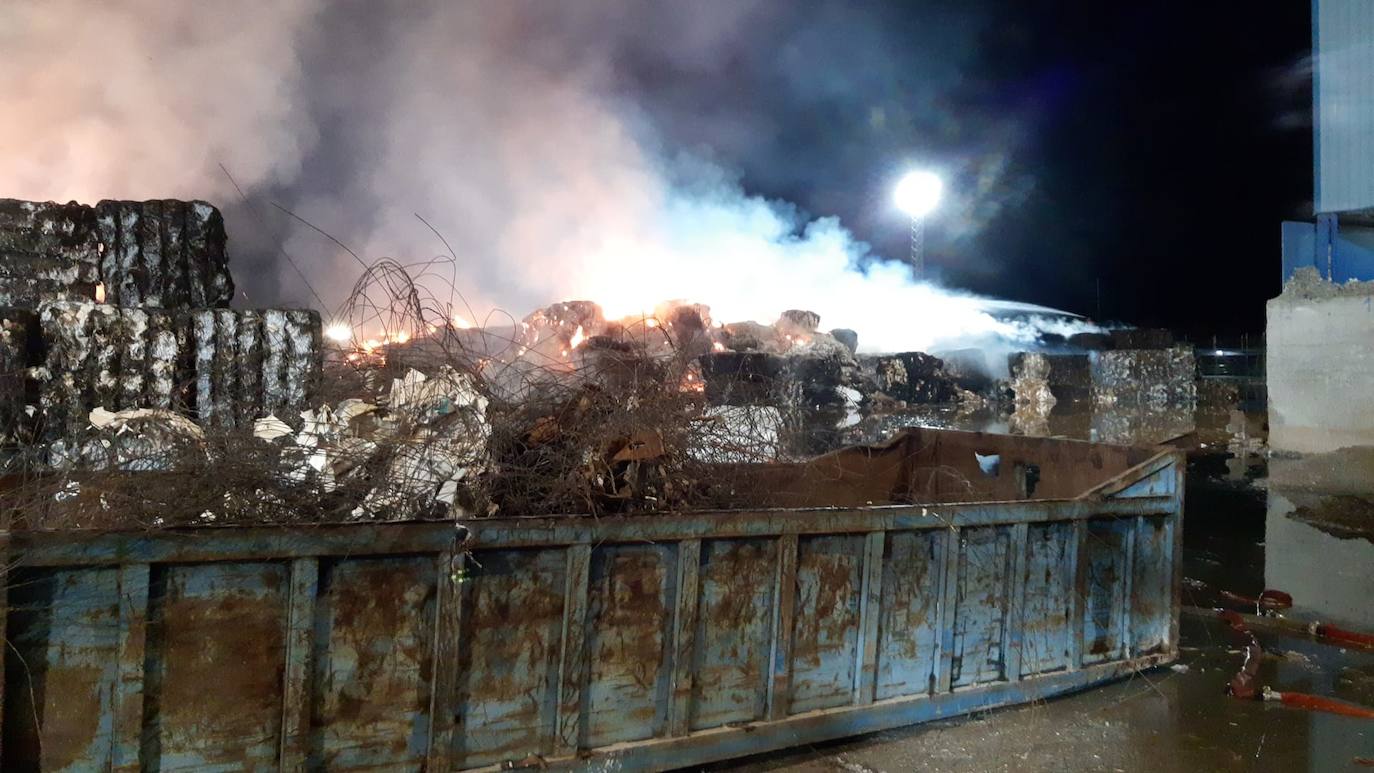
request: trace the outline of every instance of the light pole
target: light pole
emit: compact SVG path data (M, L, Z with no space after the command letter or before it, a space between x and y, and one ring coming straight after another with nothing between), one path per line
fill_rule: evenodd
M937 207L943 191L943 182L937 175L928 171L913 171L904 175L895 188L893 200L897 208L911 218L911 254L910 259L917 277L925 274L924 246L924 221L926 216Z

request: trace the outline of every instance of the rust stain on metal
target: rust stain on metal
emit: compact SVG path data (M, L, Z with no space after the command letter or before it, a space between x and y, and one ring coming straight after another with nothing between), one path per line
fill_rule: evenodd
M667 660L670 619L668 550L658 546L613 546L600 549L593 555L587 619L589 658L587 687L583 694L584 743L593 746L652 737L660 732L666 720Z
M555 706L553 698L564 604L565 560L563 551L555 550L478 551L469 561L477 569L463 586L464 620L460 653L459 737L462 747L458 754L464 768L519 758L533 752L548 753L552 745Z
M83 759L82 754L92 748L99 732L99 724L91 721L93 708L97 707L102 696L109 688L105 681L106 669L99 665L66 665L61 667L49 669L45 675L41 716L42 725L41 748L42 770L61 769L98 763L98 760Z
M194 759L199 765L226 764L250 766L268 761L280 728L281 680L285 649L285 625L284 568L276 564L258 571L249 571L254 565L204 565L173 569L169 574L166 594L150 627L150 635L161 641L160 658L154 667L154 682L161 687L155 698L158 709L158 748L163 758ZM244 589L254 578L258 586Z
M727 722L758 720L765 708L763 685L768 672L772 598L777 556L776 542L765 540L720 540L706 543L701 571L701 611L698 622L693 727L697 729L718 726Z
M616 555L600 585L593 587L592 625L600 634L592 658L592 679L616 675L628 676L640 689L651 689L657 678L664 645L663 622L667 614L663 588L666 569L656 555Z
M13 573L9 578L8 601L10 605L5 658L7 691L4 721L4 749L7 760L19 760L48 769L99 767L105 764L110 732L98 720L108 701L115 674L116 641L114 627L117 614L115 570L102 568Z
M843 643L847 635L857 623L856 616L850 608L855 600L858 589L858 556L803 549L799 554L798 575L811 575L797 599L798 610L793 654L794 662L804 662L813 667L821 666L822 650L834 650Z
M420 753L409 745L418 724L428 712L432 646L430 626L436 587L432 562L408 558L374 559L352 559L338 564L330 574L326 596L330 619L327 663L317 664L319 698L315 712L315 726L327 728L316 752L327 767L354 767L364 764L401 764Z

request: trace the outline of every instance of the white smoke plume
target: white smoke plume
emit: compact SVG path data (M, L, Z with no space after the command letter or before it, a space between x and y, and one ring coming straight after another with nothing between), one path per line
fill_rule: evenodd
M298 35L318 10L314 2L167 3L156 0L119 0L105 4L71 0L0 2L0 99L6 117L0 123L0 197L93 201L104 198L206 197L225 202L233 189L218 167L222 163L255 185L293 178L315 137L315 126L298 118L305 85L297 51Z
M684 4L643 4L627 0L444 3L291 2L177 3L14 2L0 6L0 103L7 107L0 129L0 195L41 199L202 197L226 207L238 278L249 303L342 303L360 268L331 243L265 205L277 201L366 256L421 261L444 249L415 214L434 224L456 252L456 283L478 314L500 307L516 315L564 298L596 300L613 316L651 309L661 300L680 299L708 304L717 320L771 320L788 307L820 312L824 326L854 328L866 350L924 350L995 341L1026 347L1042 332L1070 332L1084 326L1061 318L1003 322L990 303L914 280L906 265L880 260L834 218L810 219L787 204L748 194L739 180L708 159L710 148L665 148L662 133L621 86L623 60L653 56L655 63L679 71L712 70L753 43L757 31L795 14L792 4L775 0L729 0ZM928 73L930 92L957 76L957 62L942 61ZM299 263L310 288L280 258L279 245ZM221 163L255 205L243 206Z

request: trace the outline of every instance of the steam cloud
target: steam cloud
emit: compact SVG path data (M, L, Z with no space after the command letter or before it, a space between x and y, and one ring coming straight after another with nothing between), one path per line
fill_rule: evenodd
M994 341L1025 346L1043 332L1074 332L1081 323L1045 317L1008 322L989 312L998 305L915 281L906 265L882 260L831 216L813 219L786 203L750 194L710 149L758 149L794 177L825 163L771 149L767 118L718 114L692 117L667 85L626 76L642 70L705 78L728 91L734 67L755 73L769 61L787 73L773 99L791 100L793 112L864 87L825 36L833 30L860 56L873 32L829 3L814 4L815 17L855 26L846 30L817 29L789 0L724 0L691 4L598 0L543 2L401 3L250 0L227 4L130 1L113 3L19 2L0 5L0 95L7 117L0 125L0 172L9 196L42 199L200 197L222 204L228 217L239 281L250 304L343 302L360 268L335 246L265 205L278 201L368 257L389 255L420 262L444 249L414 215L421 214L447 238L457 256L456 283L478 312L501 307L515 314L561 299L595 299L614 315L634 312L671 298L707 303L717 319L771 321L783 308L812 308L828 327L856 328L865 349L928 349ZM1025 185L1001 181L1006 160L1003 148L968 173L970 192L945 207L950 231L976 229L979 219L1009 202L992 192ZM923 60L912 102L935 113L941 109L934 96L959 80L959 58L953 54ZM970 13L945 12L927 32L929 45L974 34ZM279 258L279 245L300 264L310 288ZM818 69L806 70L810 47L822 46ZM253 203L243 204L221 163ZM871 124L895 120L875 108Z

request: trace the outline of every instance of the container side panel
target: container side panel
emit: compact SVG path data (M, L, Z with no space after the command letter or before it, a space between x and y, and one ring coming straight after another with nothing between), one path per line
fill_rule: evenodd
M109 709L116 676L117 660L117 570L104 568L45 571L17 571L10 573L8 639L5 655L5 702L3 716L3 770L88 770L105 768L112 742L113 717Z
M285 664L288 590L288 566L282 562L171 565L161 569L163 579L155 584L149 624L149 652L146 678L145 715L152 718L152 725L145 729L144 760L161 770L229 771L272 768L276 766L282 718L282 677Z
M940 560L945 532L931 531L895 531L887 533L883 562L882 595L879 627L876 699L880 700L901 696L931 693L936 663L938 634L936 626L940 589Z
M460 761L459 767L477 767L551 752L556 714L556 685L561 641L567 561L565 550L531 550L477 551L468 558L466 579L461 585L464 608L460 640L459 717L454 758Z
M1073 575L1068 569L1075 546L1073 525L1067 522L1030 525L1028 530L1021 662L1023 676L1067 668L1069 651L1069 628Z
M849 704L853 700L858 649L864 543L863 535L803 537L798 544L790 714Z
M1118 499L1163 496L1172 496L1175 492L1175 481L1177 476L1174 467L1170 465L1136 482L1116 493L1111 496Z
M1090 664L1119 659L1123 656L1124 642L1122 627L1125 599L1126 533L1134 524L1134 518L1117 519L1094 519L1088 523L1082 558L1086 563L1082 573L1084 586L1081 590L1084 605L1083 626L1083 663Z
M309 766L316 769L343 770L420 767L427 752L437 572L437 565L432 556L343 559L323 567L320 595L315 606L314 701Z
M1009 527L986 527L962 530L952 654L952 686L956 688L1003 679L1004 667L1004 642L1011 568L1011 536Z
M640 740L662 734L666 726L670 672L669 643L675 597L676 545L615 545L598 549L592 553L588 599L587 642L589 657L588 682L582 697L584 747L598 747L620 742Z
M766 683L770 655L774 586L776 579L777 548L774 540L704 540L700 570L699 611L694 658L696 681L694 687L692 729L702 729L762 718L766 708Z
M1167 645L1172 617L1173 557L1173 519L1166 516L1148 516L1140 518L1135 545L1135 559L1133 565L1131 632L1133 657L1160 651Z

